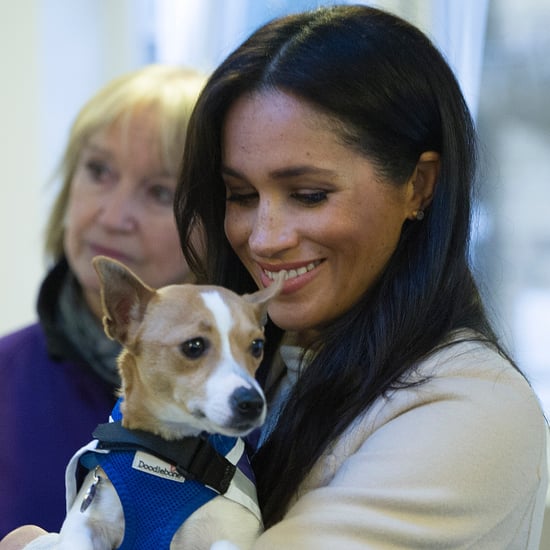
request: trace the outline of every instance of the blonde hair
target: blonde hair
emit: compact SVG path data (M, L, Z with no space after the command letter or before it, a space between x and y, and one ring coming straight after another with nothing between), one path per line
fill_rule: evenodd
M67 145L57 173L61 181L61 188L55 200L46 225L45 232L44 252L48 260L58 261L63 255L64 225L71 183L83 148L92 135L116 122L127 123L136 111L146 109L152 111L156 117L160 151L167 170L171 173L176 173L179 169L184 147L187 125L197 97L206 80L203 74L191 69L161 65L149 65L114 79L89 100L79 112L71 128Z

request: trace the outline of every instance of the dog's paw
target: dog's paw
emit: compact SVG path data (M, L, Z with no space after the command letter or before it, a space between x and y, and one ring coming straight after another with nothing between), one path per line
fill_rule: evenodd
M236 545L229 541L225 540L220 540L211 545L210 550L239 550L239 549Z

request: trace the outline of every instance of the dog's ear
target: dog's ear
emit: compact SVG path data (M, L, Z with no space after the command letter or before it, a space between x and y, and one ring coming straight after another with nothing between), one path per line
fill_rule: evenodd
M287 271L283 270L278 273L276 278L270 286L262 289L252 294L243 295L243 299L258 306L259 318L262 325L265 325L267 321L267 310L269 302L278 295L279 295L282 290L286 276Z
M101 292L101 298L104 317L103 322L105 332L111 339L116 340L123 344L127 343L131 323L141 323L148 302L155 293L155 290L147 285L125 265L113 259L103 256L95 256L92 261L94 267L99 277Z

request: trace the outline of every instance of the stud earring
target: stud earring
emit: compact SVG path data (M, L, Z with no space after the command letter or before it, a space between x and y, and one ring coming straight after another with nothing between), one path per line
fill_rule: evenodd
M421 209L420 209L413 212L413 215L416 220L419 221L423 220L425 215L423 210Z

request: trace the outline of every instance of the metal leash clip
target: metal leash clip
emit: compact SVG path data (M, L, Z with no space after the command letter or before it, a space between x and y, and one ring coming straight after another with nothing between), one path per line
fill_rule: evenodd
M83 500L80 508L80 512L83 513L85 512L92 502L96 494L97 488L102 478L98 474L99 466L96 466L93 476L93 482L88 489Z

